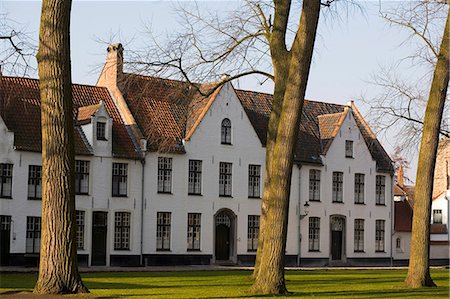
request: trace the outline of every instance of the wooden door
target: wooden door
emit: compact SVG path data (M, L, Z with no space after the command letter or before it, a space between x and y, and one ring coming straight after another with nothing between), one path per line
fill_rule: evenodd
M215 250L215 254L216 260L229 260L230 248L230 227L224 224L220 224L216 225L216 235Z
M107 212L93 212L92 240L92 254L91 265L95 266L98 265L106 265L106 257L107 235Z
M11 229L10 231L11 223L11 216L0 216L0 265L3 266L7 266L9 265L10 255L10 239Z
M342 231L332 231L332 260L341 260L342 258Z

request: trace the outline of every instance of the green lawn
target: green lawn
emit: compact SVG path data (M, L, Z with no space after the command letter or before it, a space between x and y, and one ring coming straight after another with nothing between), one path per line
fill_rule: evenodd
M194 271L190 272L142 272L86 273L82 274L83 280L92 292L88 297L93 298L256 298L247 292L251 284L250 271ZM289 271L286 276L288 289L293 293L285 297L300 298L422 298L449 297L449 271L444 269L432 269L432 277L439 287L414 290L406 289L402 283L407 270L331 270L324 270ZM0 280L0 293L19 291L32 291L36 278L36 274L8 274L2 273ZM84 298L87 296L74 296Z

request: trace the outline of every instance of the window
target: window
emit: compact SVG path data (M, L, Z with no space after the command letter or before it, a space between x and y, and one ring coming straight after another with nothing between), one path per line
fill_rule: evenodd
M309 220L309 251L319 251L319 246L320 226L320 218L318 217L310 217Z
M257 249L258 245L258 241L260 222L260 216L258 215L249 215L248 218L248 231L247 250L250 252L255 252Z
M106 123L101 121L97 121L97 140L106 140Z
M442 224L442 210L438 209L440 210L433 210L433 223L436 224Z
M309 174L309 201L320 201L320 181L321 171L319 170L314 169L310 169Z
M125 163L113 163L113 167L112 188L112 196L115 197L126 197L127 195L127 164Z
M402 239L398 238L396 240L396 248L397 250L401 250L401 240Z
M249 165L248 182L248 197L251 198L260 198L260 172L261 166L259 165Z
M130 248L130 213L128 212L116 212L115 215L115 222L114 245L114 250L129 250Z
M378 252L384 252L385 242L385 221L383 220L376 220L376 225L375 244L375 251Z
M77 160L75 162L75 193L81 195L87 195L89 192L89 161L85 161Z
M79 250L83 250L84 248L84 231L85 217L85 213L86 212L77 210L76 213L76 239L77 249Z
M221 130L221 144L224 144L231 145L231 121L227 118L226 118L222 121Z
M40 166L33 165L29 165L28 187L28 199L31 200L41 200L42 198L42 167Z
M332 202L337 202L342 203L343 201L343 173L341 172L333 172L333 176L332 197Z
M231 197L232 191L232 163L220 162L220 166L219 185L219 196Z
M157 215L157 236L156 249L159 251L166 251L170 250L171 225L171 213L169 212L158 212Z
M354 198L356 204L363 204L364 202L364 192L365 176L364 174L356 173L355 176L355 184L354 188L355 195L354 193L355 198L355 200Z
M354 222L354 251L357 252L363 252L364 250L364 219L355 219Z
M41 226L41 217L32 217L28 216L27 219L26 243L26 252L29 253L39 253L40 249Z
M376 178L376 205L384 205L385 203L385 176L381 175L377 175Z
M13 164L9 164L1 163L0 166L0 198L11 198L12 196L12 176Z
M202 173L202 161L200 160L189 160L189 167L188 188L188 194L193 195L201 195Z
M347 140L345 142L345 157L350 158L354 157L353 156L353 141Z
M162 157L158 157L158 193L171 193L172 169L172 158Z
M187 247L188 251L198 251L200 250L200 246L201 224L201 214L199 213L188 213L187 239Z

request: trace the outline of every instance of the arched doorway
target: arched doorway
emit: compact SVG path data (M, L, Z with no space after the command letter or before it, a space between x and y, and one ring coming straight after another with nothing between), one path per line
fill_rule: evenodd
M331 246L330 251L330 257L331 261L345 261L345 244L346 220L345 216L339 215L332 215L330 218L330 241Z
M225 209L221 209L215 216L215 261L226 261L235 260L235 222L236 216L231 210Z

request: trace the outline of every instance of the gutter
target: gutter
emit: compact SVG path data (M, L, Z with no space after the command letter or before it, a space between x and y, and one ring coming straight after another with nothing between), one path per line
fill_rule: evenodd
M144 195L145 169L145 153L142 153L141 165L142 165L141 186L141 217L140 238L140 264L141 266L145 266L144 262L143 253L143 248L144 228L144 200L145 196Z
M390 203L391 209L390 213L391 215L390 235L390 266L393 267L393 237L395 233L394 229L393 229L395 222L394 216L395 218L395 216L393 212L394 198L394 177L391 173L391 190L390 195L391 193L390 199L391 197Z
M301 169L302 165L301 164L297 164L299 172L299 176L298 187L299 188L298 193L298 236L297 234L298 242L298 248L297 265L299 268L301 261L301 215Z

